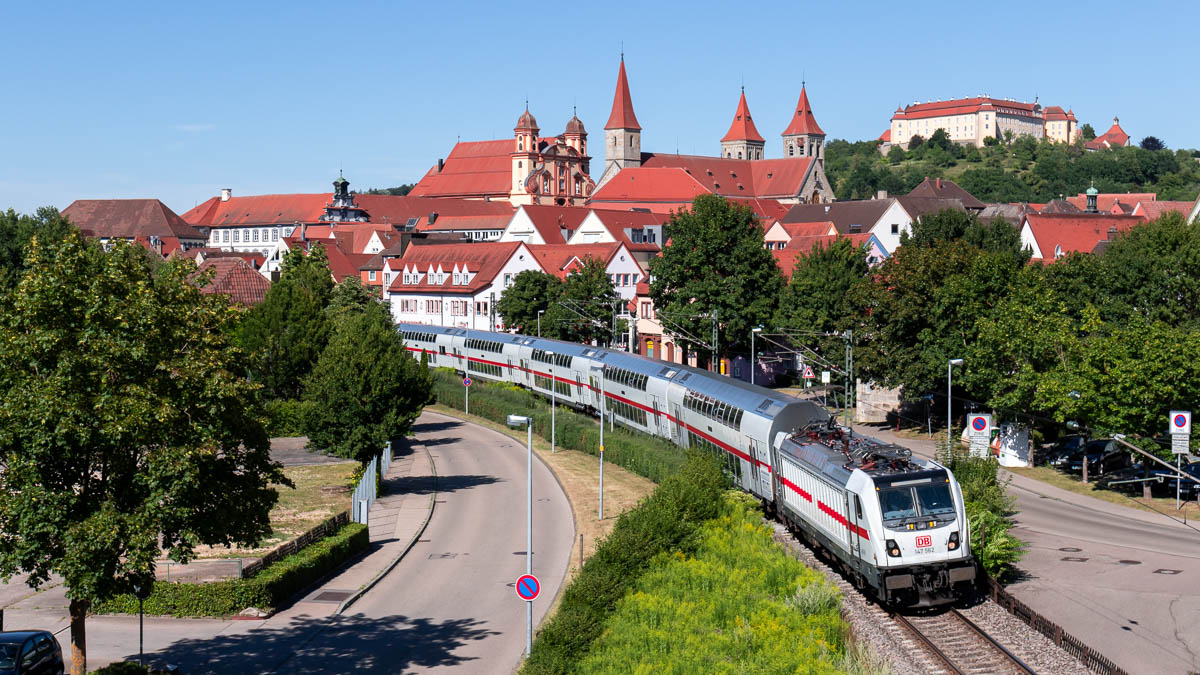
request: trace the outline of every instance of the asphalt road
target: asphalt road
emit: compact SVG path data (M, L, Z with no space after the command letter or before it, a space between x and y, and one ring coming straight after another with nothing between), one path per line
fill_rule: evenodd
M1063 495L1034 480L1015 478L1008 491L1017 499L1013 534L1027 543L1025 558L1017 565L1021 576L1006 587L1013 595L1131 673L1182 675L1200 671L1200 529L1189 528L1162 516L1115 506L1085 496ZM933 442L898 438L886 431L862 426L859 432L910 447L918 455L932 457Z
M373 672L418 673L452 670L456 673L500 673L513 671L520 661L525 643L525 603L515 595L514 581L525 572L526 448L502 434L426 412L419 433L433 456L439 478L438 502L425 533L402 562L342 617L335 620L274 672ZM534 572L542 584L542 595L534 604L534 622L539 621L557 594L566 571L575 534L570 504L551 472L534 457Z

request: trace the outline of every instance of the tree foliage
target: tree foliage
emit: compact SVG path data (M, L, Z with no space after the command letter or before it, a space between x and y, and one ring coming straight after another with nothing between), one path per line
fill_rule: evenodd
M403 196L408 195L415 186L415 184L403 184L399 186L387 188L371 188L359 194L376 195Z
M89 605L154 578L154 563L164 549L175 561L190 561L197 545L254 544L271 531L268 513L278 497L270 484L288 482L271 458L255 385L246 382L240 367L242 354L227 336L237 313L222 295L203 295L189 279L195 264L181 260L152 268L141 248L118 241L108 253L72 233L59 241L31 243L24 273L0 310L0 451L0 576L26 572L33 587L61 575L70 599L76 669L82 672L86 659L83 621Z
M527 335L535 335L538 330L538 321L539 313L544 313L562 294L562 281L555 275L535 270L525 270L515 275L512 285L505 289L501 297L496 303L496 310L506 328Z
M304 380L304 397L308 410L304 425L311 444L328 453L366 463L379 453L388 440L406 435L425 404L430 400L432 384L429 368L411 357L394 325L388 307L381 302L373 300L366 306L347 310L335 321L331 340L320 356L312 372Z
M62 239L75 229L54 207L41 207L32 216L20 214L11 209L5 212L0 212L0 290L12 287L25 269L26 255L26 248L35 234L44 245Z
M603 261L587 255L582 261L582 265L570 273L560 287L561 292L547 310L543 320L543 335L574 342L608 344L614 341L614 317L618 313L621 299L616 293ZM616 333L621 331L622 324L616 327Z
M765 247L762 228L751 210L714 195L703 195L696 198L690 210L674 213L665 229L671 244L664 248L661 256L650 261L650 293L659 316L667 320L668 327L690 351L702 349L701 342L711 335L711 317L716 314L721 333L719 352L744 351L748 345L750 327L767 323L775 314L784 282L773 256Z
M1155 136L1145 136L1138 146L1142 149L1150 151L1157 151L1166 149L1166 146L1164 142Z
M298 247L285 254L279 280L270 287L263 302L249 311L240 330L240 339L243 349L251 355L250 370L255 380L263 383L265 395L271 398L298 399L302 390L302 378L309 373L325 346L329 335L329 320L325 312L332 293L333 286L323 246L315 244L307 254Z
M847 239L839 239L828 245L815 244L809 254L797 258L792 276L784 291L774 325L793 331L828 333L840 332L853 327L854 308L851 291L864 280L869 270L866 250ZM827 348L833 343L833 339L822 339L822 346Z

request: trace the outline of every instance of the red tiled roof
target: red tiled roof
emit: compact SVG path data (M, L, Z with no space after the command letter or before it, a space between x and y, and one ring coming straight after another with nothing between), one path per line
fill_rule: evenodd
M604 129L628 129L641 130L634 111L628 84L624 62L622 57L620 64L617 83L610 115Z
M1103 134L1085 144L1085 147L1092 149L1099 149L1103 147L1120 147L1128 145L1130 137L1120 126L1118 117L1114 117L1112 126Z
M823 236L836 233L838 229L833 221L825 220L826 221L804 222L780 222L780 225L791 238L811 236Z
M336 240L325 247L325 251L329 264L329 269L336 283L340 283L350 276L359 276L359 269L367 263L373 256L369 254L351 253L344 251L342 247L336 244Z
M893 115L892 119L915 119L975 113L985 109L999 113L1020 114L1030 116L1034 114L1033 108L1035 104L999 99L980 97L974 97L909 105L898 111Z
M642 153L642 168L682 168L709 192L729 197L758 198L793 198L797 196L812 168L812 158L788 158L755 160L671 154ZM656 201L653 197L641 201ZM641 195L653 194L642 190Z
M248 307L262 302L271 283L241 257L208 258L191 278L196 279L200 274L209 270L214 270L214 275L208 284L200 289L205 294L226 294L232 303Z
M770 250L786 280L790 282L796 265L796 259L807 254L809 249L803 250L789 247L789 248Z
M891 143L891 131L890 127L881 134L877 140L884 143Z
M458 142L445 159L441 172L435 164L408 194L415 197L475 197L488 196L507 199L511 188L512 174L511 153L514 147L512 139Z
M1045 121L1064 121L1068 120L1067 114L1065 112L1060 106L1049 106L1043 109L1043 117Z
M576 207L545 205L527 205L522 207L532 223L546 244L565 244L563 229L571 232L578 228L591 210L585 207Z
M796 108L796 112L787 128L782 132L782 136L807 134L824 136L825 132L818 126L806 93L806 89L803 85Z
M314 194L282 194L232 197L223 202L219 196L213 197L182 215L184 220L196 226L213 227L267 225L291 225L295 223L313 223L322 220L325 207L332 197L329 193Z
M1092 252L1099 242L1108 240L1111 228L1119 232L1124 232L1144 221L1140 218L1135 216L1081 213L1083 214L1027 214L1026 220L1042 254L1044 262L1054 261L1056 250L1064 254L1071 252Z
M690 202L698 195L711 193L711 190L702 185L695 177L680 167L644 167L627 168L618 172L592 195L589 204L596 202L667 202L671 203Z
M952 181L940 178L934 179L927 177L906 196L913 197L944 199L957 199L961 201L963 206L968 209L982 209L986 205Z
M600 244L570 245L530 245L529 249L543 269L548 273L556 275L561 279L565 278L567 274L579 268L583 260L589 257L595 258L607 265L621 248L621 243L602 243Z
M398 261L392 263L392 269L415 269L424 275L419 284L402 284L403 276L398 273L388 290L403 293L436 291L446 293L472 294L490 285L503 266L524 244L517 242L482 242L467 244L429 244L409 247ZM453 271L456 265L461 269L466 269L476 275L468 285L453 285ZM440 266L447 277L443 284L430 283L426 272L432 266L435 270Z
M1141 217L1148 221L1156 220L1167 213L1172 212L1180 213L1186 219L1190 213L1193 207L1193 202L1181 201L1138 201L1131 215L1133 215Z
M1157 202L1157 193L1099 193L1097 197L1097 210L1101 212L1111 212L1118 201L1128 204L1136 204L1140 202ZM1087 210L1087 193L1080 193L1076 196L1066 197L1066 200L1081 211Z
M161 239L168 237L180 239L206 239L205 235L157 199L102 199L98 200L76 200L61 213L77 227L91 231L97 238L130 238L155 236Z
M765 142L757 130L750 114L743 89L741 94L735 116L728 131L721 140L722 142L729 141L746 140L760 142Z

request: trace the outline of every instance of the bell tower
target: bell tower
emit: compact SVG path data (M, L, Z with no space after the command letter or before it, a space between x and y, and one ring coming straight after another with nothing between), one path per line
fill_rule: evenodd
M527 102L525 111L520 117L514 131L514 142L511 158L512 170L510 192L510 200L514 205L529 204L533 202L533 197L526 188L526 180L532 171L538 157L539 130L536 120L529 111Z
M726 158L755 160L763 158L763 150L766 142L757 131L748 108L743 88L735 116L729 130L721 140L721 156Z
M802 81L802 88L795 112L789 125L782 134L784 158L801 157L811 157L823 161L823 149L825 133L817 123L807 96L805 85Z
M640 138L642 130L635 115L622 54L611 113L605 127L605 169L599 182L600 186L623 168L641 167L641 149Z

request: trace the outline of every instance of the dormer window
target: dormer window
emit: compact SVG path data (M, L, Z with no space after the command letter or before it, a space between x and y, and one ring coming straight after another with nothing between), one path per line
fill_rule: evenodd
M1054 254L1055 259L1061 258L1064 255L1062 249L1061 245L1056 245L1055 249Z

